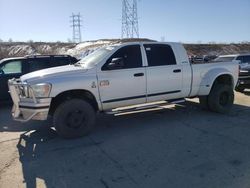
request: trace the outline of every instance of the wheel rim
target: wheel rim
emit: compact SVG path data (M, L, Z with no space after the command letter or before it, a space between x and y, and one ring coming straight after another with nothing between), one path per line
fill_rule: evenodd
M86 123L86 117L83 111L79 110L75 110L77 111L70 112L66 117L65 122L66 120L66 124L69 128L73 129L77 129L85 125Z
M225 106L228 104L230 98L230 94L229 96L228 92L225 92L221 93L219 100L220 105Z

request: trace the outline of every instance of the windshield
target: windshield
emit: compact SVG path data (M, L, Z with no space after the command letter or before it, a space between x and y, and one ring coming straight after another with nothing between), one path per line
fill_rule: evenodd
M105 47L107 48L102 48L98 50L95 51L89 55L85 57L74 65L78 66L83 66L87 68L92 68L94 66L107 56L114 48L115 47Z
M214 60L214 61L219 62L229 62L234 60L236 58L233 56L229 56L231 57L219 57Z

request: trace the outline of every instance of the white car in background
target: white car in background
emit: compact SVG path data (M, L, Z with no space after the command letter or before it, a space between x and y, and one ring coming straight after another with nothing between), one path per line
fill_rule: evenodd
M222 55L215 59L214 61L217 62L226 62L235 61L239 61L240 68L242 69L246 69L250 68L250 54L235 54L233 55Z

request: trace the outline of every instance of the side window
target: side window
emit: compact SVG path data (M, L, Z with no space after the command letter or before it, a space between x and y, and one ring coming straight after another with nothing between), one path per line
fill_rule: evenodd
M176 59L174 53L172 49L169 45L159 44L147 44L143 46L145 47L148 62L148 66L158 66L171 65L175 65L176 63Z
M53 64L50 65L50 67L58 66L69 65L71 63L69 57L58 57L53 59Z
M52 67L52 63L50 58L39 58L35 59L30 59L29 62L30 72L36 71L39 70L48 68Z
M3 72L1 73L6 75L11 74L21 74L22 72L22 61L20 60L15 60L10 62L9 62L4 65L0 68L0 71Z
M244 56L244 60L242 60L246 63L249 63L250 65L250 56L248 55L249 56Z
M114 59L121 59L123 63L121 67L114 69L126 69L137 68L142 67L142 57L141 52L140 45L131 45L123 47L118 50L108 59L106 63L102 68L102 70L111 70L106 66Z
M240 56L236 58L236 60L240 60L241 62L239 63L244 63L244 57L242 56Z

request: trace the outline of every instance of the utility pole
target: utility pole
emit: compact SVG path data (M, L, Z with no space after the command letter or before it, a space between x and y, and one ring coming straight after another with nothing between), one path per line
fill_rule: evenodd
M137 4L137 0L122 0L122 31L121 38L139 38L139 26L138 21Z
M80 13L76 14L72 13L72 16L70 16L71 21L70 19L72 25L71 26L73 29L72 41L76 43L80 43L82 41L81 34L81 26L82 26L81 24L82 22Z

